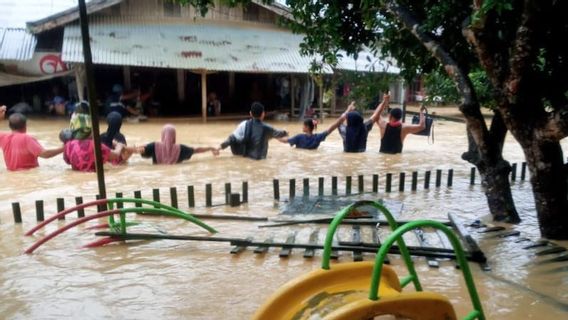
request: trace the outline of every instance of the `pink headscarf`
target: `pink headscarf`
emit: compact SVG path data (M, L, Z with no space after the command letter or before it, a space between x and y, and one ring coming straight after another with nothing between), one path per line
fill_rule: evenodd
M174 126L170 124L165 124L162 130L161 137L161 142L155 142L155 150L156 160L157 164L174 164L178 162L179 157L181 149L179 144L175 144L176 140L176 130Z

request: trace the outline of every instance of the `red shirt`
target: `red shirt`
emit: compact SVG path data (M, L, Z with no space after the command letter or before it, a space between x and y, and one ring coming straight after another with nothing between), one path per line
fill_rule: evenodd
M82 140L72 140L66 143L64 147L64 160L71 165L73 170L88 172L95 171L95 166L94 143L92 139L86 139ZM103 163L108 161L111 150L105 144L101 144Z
M24 133L18 132L12 132L10 133L0 133L0 148L2 148L7 169L12 171L29 169L34 168L39 166L37 158L45 149L40 145L36 139Z

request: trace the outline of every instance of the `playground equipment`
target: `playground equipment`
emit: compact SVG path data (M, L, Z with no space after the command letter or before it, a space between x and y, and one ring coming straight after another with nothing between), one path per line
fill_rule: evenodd
M330 225L326 238L321 269L313 271L289 282L276 291L256 312L252 319L260 320L273 319L370 319L376 316L387 315L420 320L435 319L458 319L452 305L446 297L436 293L424 292L402 236L406 232L422 227L434 228L442 231L448 238L454 250L465 279L474 310L467 314L464 319L486 319L460 242L451 230L439 222L424 220L411 222L399 227L389 211L379 203L372 204L384 213L393 232L380 247L374 262L358 262L337 264L330 268L331 242L338 226L345 217L349 215L354 206L349 206L338 213ZM397 242L404 262L410 274L400 280L392 268L383 264L387 253L394 242ZM402 289L412 282L416 292L402 292Z
M99 207L104 206L108 209L76 220L52 232L38 240L29 248L24 252L30 254L34 252L38 247L65 231L83 223L97 218L108 217L108 223L95 226L94 228L108 228L119 234L126 234L126 227L138 224L135 222L130 222L126 221L126 213L148 213L169 216L187 220L212 233L217 233L215 229L189 214L173 207L162 204L158 202L142 199L120 198L113 198L111 199L102 199L86 203L61 211L50 217L27 232L26 235L30 236L48 224L72 212L89 207L97 206ZM102 245L121 240L116 238L107 237L86 245L88 247L93 247ZM140 207L118 208L114 209L114 205L122 205L125 203L133 203ZM115 215L119 216L118 223L115 219ZM151 207L143 207L144 204L153 206Z

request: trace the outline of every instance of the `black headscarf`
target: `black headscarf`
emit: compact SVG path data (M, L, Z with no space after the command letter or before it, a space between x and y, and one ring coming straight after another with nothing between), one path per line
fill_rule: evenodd
M354 111L347 113L347 119L346 136L344 142L344 152L364 152L366 149L366 145L368 133L364 122L363 118L359 112Z
M107 116L107 120L108 126L107 131L101 135L101 143L109 147L109 148L113 148L113 141L115 140L121 143L126 144L125 136L120 133L120 129L122 124L122 117L120 113L116 112L110 112Z

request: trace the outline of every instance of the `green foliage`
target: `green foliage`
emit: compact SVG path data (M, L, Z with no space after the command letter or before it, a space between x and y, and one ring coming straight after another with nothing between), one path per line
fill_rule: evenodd
M350 71L341 71L338 79L339 83L344 82L349 84L351 89L348 97L348 101L356 101L358 106L365 109L374 109L378 101L382 98L380 95L389 90L389 85L397 77L394 75L379 73L356 72Z
M424 79L424 83L427 94L425 98L425 103L429 105L441 102L436 100L440 99L445 104L458 104L462 98L458 92L453 81L447 76L447 74L439 69L432 72L425 75ZM495 96L490 82L484 70L478 69L477 70L469 73L469 77L472 82L479 101L481 106L489 108L494 108L496 104Z

